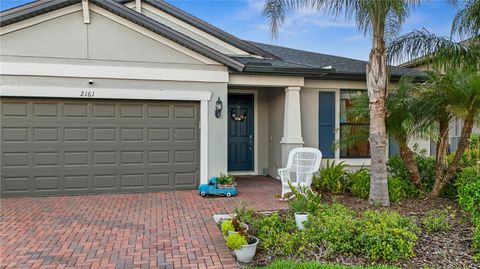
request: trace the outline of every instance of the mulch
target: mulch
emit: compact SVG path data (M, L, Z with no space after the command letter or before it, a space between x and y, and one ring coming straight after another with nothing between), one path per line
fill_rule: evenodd
M388 264L404 268L416 268L420 269L427 268L463 268L480 269L480 261L473 260L473 252L470 246L474 227L470 220L469 216L462 212L454 201L442 198L435 199L408 199L392 205L386 209L396 211L403 215L414 217L417 221L417 225L422 229L421 219L427 212L433 209L443 209L448 208L453 212L454 217L450 219L450 228L448 231L429 234L423 229L416 243L415 250L416 256L411 259ZM370 265L371 263L366 258L359 255L352 255L348 256L340 255L322 255L325 250L318 249L317 253L306 259L311 260L317 260L321 262L335 263L347 265ZM323 200L328 203L338 202L359 213L374 208L366 200L348 195L341 195L323 194ZM272 261L265 252L258 251L253 264L259 266L268 264Z

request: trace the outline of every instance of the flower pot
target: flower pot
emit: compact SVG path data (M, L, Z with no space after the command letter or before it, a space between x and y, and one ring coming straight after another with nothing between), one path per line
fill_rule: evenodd
M295 213L295 219L297 227L299 230L303 230L304 228L303 223L307 220L308 216L308 213Z
M256 241L254 243L245 245L242 245L240 249L234 251L236 257L239 262L248 263L252 261L254 256L255 256L257 246L259 242L258 238L254 237L252 238Z

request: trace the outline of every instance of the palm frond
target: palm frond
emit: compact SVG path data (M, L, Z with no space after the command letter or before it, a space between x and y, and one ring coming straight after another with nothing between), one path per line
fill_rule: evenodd
M480 66L480 47L477 39L472 40L469 46L454 41L450 38L437 36L425 29L420 30L415 30L400 37L389 43L387 47L389 62L393 64L418 60L423 61L438 69L462 68L471 69L478 69Z
M480 0L470 0L466 1L464 7L458 11L453 20L452 25L451 31L451 35L458 34L463 38L473 37L480 35Z

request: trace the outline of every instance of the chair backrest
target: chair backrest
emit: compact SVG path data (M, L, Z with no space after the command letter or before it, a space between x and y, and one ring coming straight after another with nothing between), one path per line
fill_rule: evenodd
M287 167L297 175L295 177L297 184L310 184L311 179L312 175L320 169L320 165L322 157L322 153L317 148L300 147L292 150L289 154L288 162L287 163Z

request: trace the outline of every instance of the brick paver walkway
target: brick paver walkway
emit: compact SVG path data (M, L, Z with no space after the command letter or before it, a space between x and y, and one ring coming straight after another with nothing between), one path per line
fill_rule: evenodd
M280 182L266 177L246 177L238 179L239 187L239 195L234 198L201 198L196 191L184 191L132 194L127 194L0 199L1 217L0 221L1 243L1 268L233 268L237 268L236 262L212 218L212 214L231 213L239 202L244 202L246 206L261 210L274 210L287 207L286 203L280 201L274 196L280 193Z

